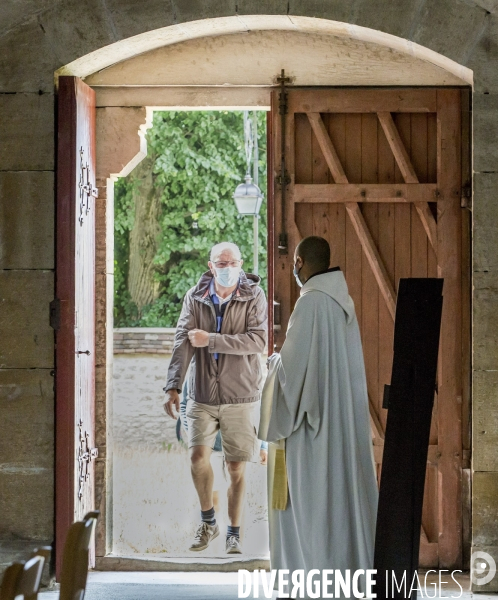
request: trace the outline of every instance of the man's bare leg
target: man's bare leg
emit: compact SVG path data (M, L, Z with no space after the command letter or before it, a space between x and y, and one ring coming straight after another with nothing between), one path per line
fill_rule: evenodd
M195 446L190 449L192 479L198 495L202 511L210 510L213 506L213 484L214 476L212 467L210 462L210 458L212 450L209 446Z
M211 448L207 446L195 446L190 449L192 479L198 495L201 507L201 515L202 521L195 534L193 542L189 549L192 551L201 551L207 548L211 541L219 535L219 527L215 519L215 512L213 508L213 480L214 476L210 461Z
M215 490L214 492L213 490L213 506L216 514L217 513L219 512L219 492Z
M228 514L231 526L239 527L240 525L243 503L245 495L245 474L246 462L227 461L227 468L230 476L231 484L228 490Z

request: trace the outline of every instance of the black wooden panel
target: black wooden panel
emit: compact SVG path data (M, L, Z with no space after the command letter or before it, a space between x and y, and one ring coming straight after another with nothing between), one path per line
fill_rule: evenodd
M389 598L410 598L409 589L418 564L423 498L429 437L436 381L442 306L443 279L420 278L400 279L395 322L393 368L388 400L388 409L376 532L374 566L377 571L377 600ZM392 590L392 572L399 583L406 571L407 592Z

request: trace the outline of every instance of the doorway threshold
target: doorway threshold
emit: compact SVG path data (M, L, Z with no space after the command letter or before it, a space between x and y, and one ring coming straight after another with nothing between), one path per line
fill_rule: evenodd
M103 557L96 557L95 571L110 571L175 572L236 572L240 569L245 569L251 571L258 569L270 570L270 562L268 557L256 557L252 556L242 557L224 557L188 558L184 557L178 558L166 557L156 554L132 555L119 555L109 554Z

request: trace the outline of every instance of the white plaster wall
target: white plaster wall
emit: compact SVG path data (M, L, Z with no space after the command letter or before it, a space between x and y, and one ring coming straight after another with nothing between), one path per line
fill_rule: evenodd
M200 519L197 496L191 480L188 452L176 439L175 428L176 422L167 416L163 409L164 395L163 389L170 357L166 355L114 355L113 380L113 433L114 437L113 460L113 554L127 556L140 554L155 555L164 558L226 558L223 534L204 552L195 554L187 550ZM244 555L248 557L269 557L266 493L266 467L257 463L247 465L247 491L242 530ZM224 535L227 524L226 492L228 483L223 476L221 456L217 453L212 459L215 476L215 484L220 496L220 509L217 517Z

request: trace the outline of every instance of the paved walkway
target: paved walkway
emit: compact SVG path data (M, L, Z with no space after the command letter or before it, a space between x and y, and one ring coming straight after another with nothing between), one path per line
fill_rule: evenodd
M237 573L163 573L109 572L91 572L89 578L85 600L238 600L238 590L237 586L238 578ZM460 589L455 585L451 586L445 586L444 593L437 598L459 598L463 600L498 600L498 594L474 594L469 591L469 574L457 577L464 591L460 597ZM44 592L39 595L39 600L58 600L58 592ZM260 589L260 598L264 595ZM278 596L274 592L273 599ZM428 598L424 592L423 598ZM429 594L433 593L431 587Z

